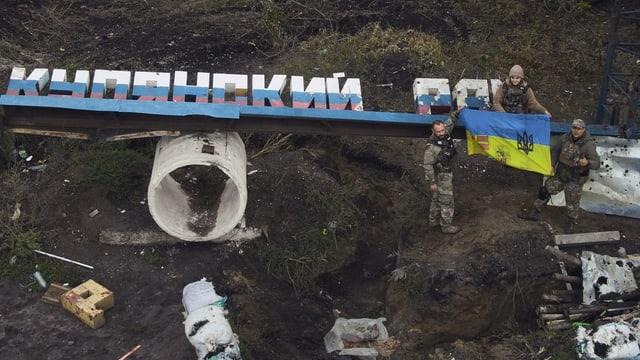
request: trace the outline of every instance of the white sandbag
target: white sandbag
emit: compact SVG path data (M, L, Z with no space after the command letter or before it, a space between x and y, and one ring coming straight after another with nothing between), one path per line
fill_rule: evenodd
M183 304L185 312L184 330L189 342L194 346L198 360L241 360L238 336L234 334L226 316L227 312L224 307L226 302L226 297L219 296L215 291L212 283L204 279L185 285L183 292Z
M190 283L183 288L183 300L182 298L183 305L187 313L191 313L193 311L223 300L223 298L216 293L212 283L203 278L198 281Z
M218 359L239 359L239 349L236 344L237 340L228 321L225 317L225 310L218 306L210 305L191 312L188 316L184 323L187 337L196 350L198 360L202 360L206 358L207 354L218 352L228 352L229 356L236 350L238 357L220 357L223 355L217 354Z

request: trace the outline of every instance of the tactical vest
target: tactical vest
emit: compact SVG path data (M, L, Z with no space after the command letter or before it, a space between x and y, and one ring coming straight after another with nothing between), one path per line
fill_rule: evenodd
M579 144L573 141L573 140L570 134L565 142L562 143L561 149L556 170L556 174L561 181L565 183L572 181L577 181L579 184L583 184L588 179L589 169L584 169L580 168L579 161L583 155L580 148Z
M429 142L434 145L440 147L441 151L437 154L436 162L433 166L437 172L452 172L450 162L457 153L457 151L454 145L452 137L447 133L444 139L440 139L435 136L429 137Z
M528 84L524 80L518 87L508 86L508 80L503 83L503 99L502 104L506 112L513 113L524 113L529 111L524 105L523 101L525 95L529 88Z

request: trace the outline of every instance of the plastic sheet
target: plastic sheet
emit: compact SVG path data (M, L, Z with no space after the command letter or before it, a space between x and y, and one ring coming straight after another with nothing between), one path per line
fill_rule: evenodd
M370 347L351 347L345 350L345 342L354 343L366 343L378 340L385 340L389 338L387 330L383 323L387 318L370 319L368 318L352 319L337 318L333 327L324 337L325 348L328 354L339 350L338 355L351 356L361 360L375 360L378 355L378 351Z

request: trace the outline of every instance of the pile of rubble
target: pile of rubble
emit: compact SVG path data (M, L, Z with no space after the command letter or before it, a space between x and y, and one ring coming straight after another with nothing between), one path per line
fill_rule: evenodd
M547 246L546 250L555 255L558 260L559 272L552 275L553 279L562 284L562 288L553 290L548 294L543 295L544 304L538 305L537 312L541 326L549 330L576 329L577 351L580 359L598 360L603 359L640 359L640 291L638 284L640 273L640 255L627 255L624 248L619 248L616 256L604 255L582 249L577 255L570 254L572 248L580 245L613 244L621 239L618 231L596 233L555 235L556 246Z

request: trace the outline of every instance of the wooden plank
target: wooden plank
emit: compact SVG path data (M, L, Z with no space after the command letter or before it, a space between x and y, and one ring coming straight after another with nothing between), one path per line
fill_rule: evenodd
M61 305L61 296L71 289L60 284L52 283L49 287L45 293L41 298L41 301L54 305Z
M565 296L576 297L574 298L578 299L578 297L582 295L582 291L576 290L560 290L554 289L550 291L552 295Z
M568 273L564 264L564 262L560 261L559 262L559 266L563 275L568 276ZM565 282L566 288L568 291L572 291L573 289L572 284L568 282L566 284Z
M577 276L572 276L555 273L551 277L555 280L572 283L578 284L582 284L582 278Z
M559 246L554 246L546 245L545 250L551 253L561 260L565 260L572 264L577 265L575 266L581 267L581 259L578 258L574 256L572 256L562 251L557 247Z
M548 329L555 330L561 330L570 329L571 327L571 321L564 319L562 320L553 320L545 322L545 324Z
M620 235L619 231L608 231L604 232L581 233L571 234L563 234L555 235L554 238L556 245L561 246L591 245L596 244L608 244L620 241Z
M545 302L556 303L575 303L576 299L577 298L573 295L568 294L558 295L548 294L544 294L543 293L542 298Z
M605 312L607 309L605 306L601 305L568 304L564 303L559 304L547 304L538 306L536 310L537 314L552 314L556 313L571 314L596 314Z
M75 139L83 140L87 140L92 137L88 134L84 133L67 131L61 130L50 130L32 129L26 128L8 127L3 130L10 132L20 134L37 135L68 138Z
M581 314L542 314L540 315L540 319L544 321L551 320L561 320L566 319L564 320L574 321L584 319L593 315L585 313Z
M105 137L104 141L112 141L127 140L152 137L168 136L175 137L180 136L180 131L170 130L157 130L155 131L145 131L122 134Z

